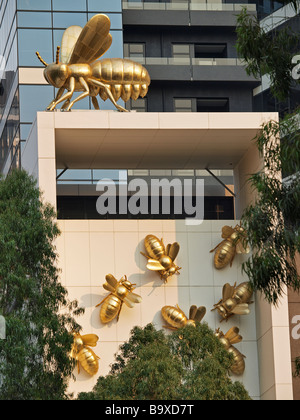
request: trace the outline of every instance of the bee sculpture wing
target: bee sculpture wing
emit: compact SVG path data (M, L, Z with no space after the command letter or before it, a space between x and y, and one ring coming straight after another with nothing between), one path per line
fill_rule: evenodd
M236 284L233 286L232 286L228 283L227 283L223 286L222 297L223 301L225 301L233 296L234 290L235 290L235 286Z
M106 282L103 286L107 291L114 292L118 284L118 280L111 274L107 274L105 278L106 278Z
M249 306L247 303L244 303L236 305L236 307L231 310L232 313L240 315L246 315L250 313Z
M88 335L84 335L80 338L82 338L84 344L88 346L94 347L96 346L99 339L99 337L95 334L86 334Z
M70 27L66 29L64 33L62 38L60 54L61 54L61 62L66 64L69 63L73 50L82 30L82 27L78 26L70 26Z
M125 297L124 302L128 307L134 307L134 304L139 303L143 300L142 299L141 296L132 292L131 292Z
M222 238L224 238L225 239L230 237L235 231L236 230L229 226L224 226L222 229Z
M84 27L81 32L74 47L69 63L69 64L86 63L92 63L104 54L109 48L112 42L112 37L109 33L110 27L110 19L106 15L102 14L97 14L90 19Z
M198 322L201 322L206 313L206 308L202 306L197 308L197 306L196 305L192 305L190 308L189 315L189 319L192 319Z
M178 254L180 247L179 243L177 242L172 243L174 244L168 244L166 248L166 252L169 257L174 261Z
M230 342L232 344L238 343L243 340L241 335L239 335L239 328L235 327L233 327L229 329L225 335L225 339L226 337Z
M250 248L245 239L240 239L236 246L236 252L239 254L248 254L250 252Z
M154 271L158 271L165 270L163 266L159 263L159 261L153 259L149 259L147 264L146 267L150 270Z

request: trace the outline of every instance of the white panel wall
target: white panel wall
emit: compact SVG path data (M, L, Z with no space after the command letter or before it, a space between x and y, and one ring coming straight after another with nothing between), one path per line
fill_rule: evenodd
M206 221L198 226L186 226L184 221L128 220L90 221L86 220L76 221L67 220L58 222L62 232L57 242L57 249L60 257L59 263L62 270L61 281L68 288L70 299L78 299L81 306L86 307L85 315L77 320L83 327L82 334L95 333L100 337L95 353L101 358L99 375L106 375L120 344L129 338L131 328L137 325L143 326L152 321L159 329L163 324L160 311L164 305L173 305L178 304L187 315L191 305L206 306L207 313L204 319L213 330L220 326L224 333L233 325L239 326L243 341L235 346L246 356L246 369L243 375L235 378L243 382L251 397L256 398L260 397L255 310L255 303L251 305L251 314L247 316L234 316L227 322L220 323L220 317L216 311L211 312L213 305L219 301L222 295L222 288L225 283L238 284L247 280L240 270L244 256L237 255L232 266L219 271L213 267L213 255L208 252L221 241L221 229L226 224L234 226L237 221ZM100 307L94 308L108 294L102 286L108 273L112 273L119 280L125 273L131 282L137 284L135 292L142 296L143 301L132 309L124 305L118 323L114 319L110 324L102 325L99 316ZM176 241L180 243L181 248L176 263L182 267L181 274L174 276L164 285L157 273L146 270L146 258L139 254L144 250L144 237L150 233L164 239L165 244ZM82 371L79 376L75 371L77 381L70 384L70 392L90 391L96 382L96 377L91 378Z

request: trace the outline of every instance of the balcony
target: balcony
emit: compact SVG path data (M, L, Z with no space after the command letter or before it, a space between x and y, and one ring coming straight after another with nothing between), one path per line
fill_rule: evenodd
M190 0L192 1L162 2L146 2L142 1L138 2L123 1L122 5L123 9L123 25L150 25L155 26L159 25L168 26L208 26L235 27L238 13L245 7L250 14L256 14L256 5L244 3L224 3L221 1L213 0L212 2L204 0Z
M146 67L152 80L200 81L241 82L247 82L252 83L254 87L258 85L259 81L246 73L243 60L236 58L204 58L182 57L126 57L140 63Z
M139 10L172 11L178 10L201 11L240 11L244 8L246 8L248 12L256 12L256 4L238 3L224 3L220 1L214 0L213 2L209 2L198 0L192 0L192 1L164 3L158 2L145 2L141 1L137 2L125 1L122 2L122 6L123 10Z

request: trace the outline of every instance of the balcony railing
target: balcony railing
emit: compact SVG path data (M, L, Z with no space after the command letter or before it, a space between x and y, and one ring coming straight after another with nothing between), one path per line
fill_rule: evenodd
M244 66L245 62L238 58L198 58L182 57L184 58L178 57L123 57L129 59L130 59L139 63L143 65L180 65L191 66L189 65L196 66Z
M152 2L135 1L128 1L124 0L122 3L123 10L170 10L179 10L202 11L241 11L244 7L248 12L256 12L256 4L238 4L240 3L233 4L218 2L217 0L213 0L213 2L208 2L200 0L185 1L181 1L168 3Z

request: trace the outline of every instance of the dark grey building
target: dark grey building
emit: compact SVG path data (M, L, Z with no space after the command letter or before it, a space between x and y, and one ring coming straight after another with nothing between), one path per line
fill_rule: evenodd
M242 62L237 57L236 44L236 16L242 7L246 7L250 14L256 14L256 4L239 4L216 2L203 2L193 1L177 3L146 2L123 2L123 23L124 55L144 63L149 71L152 81L147 98L131 105L134 109L163 112L183 111L192 112L251 112L253 108L253 89L260 85L260 82L247 75Z

